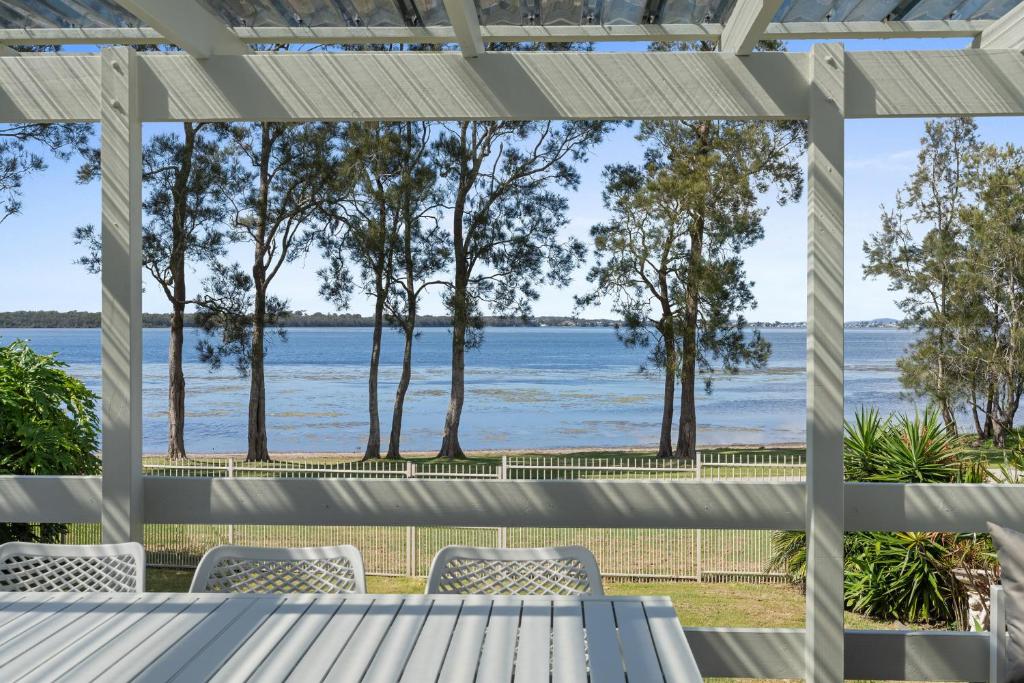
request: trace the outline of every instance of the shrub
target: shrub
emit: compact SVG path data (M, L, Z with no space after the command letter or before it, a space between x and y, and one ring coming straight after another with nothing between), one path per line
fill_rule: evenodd
M0 347L0 474L34 475L38 474L65 475L97 474L100 470L100 462L96 455L99 436L99 424L95 406L97 398L82 382L67 373L65 364L56 359L56 354L38 355L23 341ZM15 523L0 524L0 541L18 540L56 542L63 531L63 525L55 524L34 525Z
M845 601L848 609L871 616L907 622L953 624L969 627L966 576L977 588L994 571L994 556L989 538L978 534L861 532L846 534L844 543L845 565ZM853 422L845 424L844 465L847 480L894 483L979 483L992 478L983 459L967 456L962 438L948 432L935 410L911 417L900 415L884 419L873 409L858 411ZM806 576L806 545L803 531L783 531L773 534L773 553L768 570L781 570L802 584Z

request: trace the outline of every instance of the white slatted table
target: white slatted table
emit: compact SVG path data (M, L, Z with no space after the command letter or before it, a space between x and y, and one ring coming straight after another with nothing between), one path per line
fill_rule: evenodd
M700 675L670 601L664 597L520 598L477 596L364 595L354 596L262 596L203 594L98 594L0 593L0 681L264 681L505 681L582 681L603 682L699 682Z

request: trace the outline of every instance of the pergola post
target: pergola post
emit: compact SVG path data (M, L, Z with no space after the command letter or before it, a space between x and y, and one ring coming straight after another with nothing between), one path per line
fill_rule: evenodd
M141 122L139 100L137 54L130 47L114 47L101 50L101 98L102 252L101 372L102 378L102 537L104 542L143 541L141 436L142 392L141 372L142 334Z
M812 46L809 65L808 232L807 273L807 497L806 501L807 561L806 630L806 680L815 683L840 683L844 677L843 544L844 518L843 427L844 415L844 246L844 166L845 56L842 44L819 44Z

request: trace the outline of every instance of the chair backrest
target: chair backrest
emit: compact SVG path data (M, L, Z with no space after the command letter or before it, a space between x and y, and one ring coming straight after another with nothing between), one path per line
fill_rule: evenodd
M449 546L440 550L432 562L426 590L428 594L450 593L461 594L527 595L603 595L600 572L593 554L583 546L502 549L460 546Z
M223 545L212 548L204 555L195 572L190 592L197 593L366 593L363 563L358 549L351 545L298 548L274 548Z
M71 545L10 542L0 545L0 591L95 592L121 592L140 593L144 591L145 555L143 547L138 543L83 545Z

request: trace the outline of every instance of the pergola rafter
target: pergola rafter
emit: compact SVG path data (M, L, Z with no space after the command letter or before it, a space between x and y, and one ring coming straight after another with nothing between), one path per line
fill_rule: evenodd
M245 54L250 49L225 24L194 0L114 0L122 7L152 26L169 43L173 43L198 59L217 55Z
M478 14L473 0L444 0L445 9L452 24L452 29L464 57L469 58L476 58L485 51Z
M1024 51L1024 3L1022 3L984 29L976 41L976 46L985 49L1012 49Z
M779 9L782 4L782 0L737 0L723 30L720 40L720 47L723 52L745 55L750 54L759 41L763 39L768 25Z

